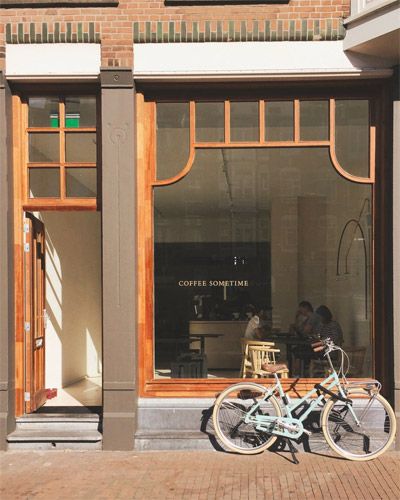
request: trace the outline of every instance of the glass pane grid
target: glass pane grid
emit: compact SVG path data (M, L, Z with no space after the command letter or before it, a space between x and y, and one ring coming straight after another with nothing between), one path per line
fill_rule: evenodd
M294 141L294 103L291 99L290 101L265 101L265 139L267 142L280 141Z
M231 142L248 142L259 141L259 101L247 102L236 102L232 101L230 104L230 132Z
M196 102L196 142L223 142L225 137L225 109L224 102Z
M75 97L36 97L28 99L27 156L27 163L28 199L37 199L41 198L58 200L62 202L67 198L97 198L97 182L96 109L96 96Z

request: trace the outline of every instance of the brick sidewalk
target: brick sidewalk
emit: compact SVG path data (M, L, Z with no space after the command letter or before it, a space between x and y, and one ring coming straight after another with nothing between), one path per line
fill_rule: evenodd
M339 458L299 452L300 465L290 463L290 454L285 452L267 452L254 456L243 456L207 451L163 452L79 452L73 451L15 452L0 453L1 478L0 497L4 499L85 499L89 500L114 499L235 499L318 499L385 499L396 500L400 498L400 453L390 452L373 461L361 463L347 461Z

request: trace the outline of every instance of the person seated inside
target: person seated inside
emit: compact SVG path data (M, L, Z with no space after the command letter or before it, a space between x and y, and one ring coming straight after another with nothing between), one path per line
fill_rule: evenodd
M309 301L303 301L299 303L295 318L295 322L290 327L290 331L296 334L299 338L306 339L314 337L317 329L321 322L320 316L315 313L313 307Z
M304 371L305 367L309 362L314 353L311 347L311 342L319 337L317 333L321 323L321 317L315 313L312 304L307 301L301 301L298 306L294 324L290 326L290 331L296 334L299 339L306 341L304 344L291 348L291 354L293 358L292 367L293 372L292 376L300 374L300 376L304 376Z
M292 351L295 357L294 369L298 370L299 364L303 363L303 370L299 370L304 372L304 366L308 365L311 359L321 359L322 354L313 352L311 345L311 342L317 339L324 340L328 338L332 340L336 345L341 346L343 343L343 334L342 329L339 323L333 319L333 316L329 308L325 305L321 305L316 309L314 314L316 317L313 321L314 326L312 330L312 334L308 337L310 344L299 346ZM332 353L331 358L334 362L337 358L337 353Z
M343 343L343 334L342 329L340 325L337 321L333 320L333 316L329 308L324 305L322 305L317 308L315 312L319 316L321 320L319 325L316 329L317 336L322 340L329 338L336 344L334 345L341 346Z
M245 313L249 320L245 331L244 338L250 340L257 340L261 341L265 339L271 332L271 324L269 311L265 308L257 309L254 305L250 304L245 308Z

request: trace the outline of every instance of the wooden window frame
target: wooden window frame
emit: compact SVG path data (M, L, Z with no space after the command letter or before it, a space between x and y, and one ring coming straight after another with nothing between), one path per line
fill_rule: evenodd
M375 375L383 382L385 394L390 395L392 390L392 380L386 367L388 363L380 363L390 352L391 321L385 312L390 310L391 300L389 283L381 279L382 275L391 266L389 238L385 233L386 219L382 219L382 213L387 214L390 200L387 190L391 183L391 176L386 166L385 149L388 140L384 125L389 103L385 84L369 81L361 87L353 82L339 83L333 88L323 88L311 83L308 88L283 84L281 90L271 85L253 86L251 92L242 90L238 84L231 89L211 83L206 90L193 84L179 87L164 87L159 85L138 87L136 96L138 156L137 164L138 206L140 210L138 221L138 369L139 393L141 397L213 397L229 385L238 381L238 379L154 379L154 331L153 310L154 280L153 269L154 241L153 218L153 187L177 182L188 174L193 163L195 149L205 147L305 147L322 146L329 147L332 164L340 175L349 181L372 184L372 196L373 230L378 229L373 240L372 259L372 343ZM264 139L263 124L260 128L260 140L253 143L230 143L229 129L225 128L225 142L213 143L195 143L194 130L194 101L225 101L225 124L229 119L229 100L260 101L260 117L263 112L263 100L295 100L294 129L294 141L267 143ZM348 173L337 161L334 145L335 139L333 99L368 99L370 104L370 170L367 178L361 178ZM156 102L183 102L191 101L190 153L187 163L179 174L169 179L158 180L155 175L156 169L156 139L155 134ZM328 141L301 141L299 134L299 100L330 100L329 137ZM290 379L282 380L284 387L295 396L307 392L315 383L316 379ZM376 331L386 332L381 342L381 335L375 336ZM257 379L262 383L269 383L272 379Z
M59 127L29 127L28 120L28 99L35 95L21 96L21 115L22 137L20 162L21 166L22 196L24 210L52 210L75 209L97 210L100 197L100 178L99 173L100 153L99 140L97 140L96 162L67 162L65 156L66 151L65 136L70 133L83 133L88 132L95 133L99 139L99 98L94 94L76 93L70 94L67 92L54 94L42 93L42 97L54 97L59 99ZM71 96L92 96L96 98L96 125L92 127L69 128L65 126L65 97ZM96 168L97 186L97 193L95 197L66 197L66 168L81 168ZM29 171L35 168L59 168L60 180L60 195L56 197L29 197ZM60 155L59 162L29 162L29 133L53 133L58 135Z
M27 153L28 149L27 132L28 128L27 99L31 97L90 96L97 96L96 125L97 138L101 138L101 106L99 89L91 84L73 85L63 87L44 84L40 86L40 90L34 86L20 84L12 88L12 131L13 153L12 157L13 165L13 211L14 283L14 304L15 316L14 320L15 342L15 416L24 415L25 362L24 357L25 340L24 335L24 251L23 246L24 212L31 211L55 210L60 211L101 211L101 141L97 140L97 172L98 188L97 199L71 198L69 202L53 199L28 199L27 194Z

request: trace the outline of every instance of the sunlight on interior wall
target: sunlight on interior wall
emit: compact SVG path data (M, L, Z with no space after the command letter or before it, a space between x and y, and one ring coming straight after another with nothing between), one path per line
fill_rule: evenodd
M98 376L101 372L101 261L100 218L99 214L90 212L68 213L42 212L41 217L46 227L46 306L48 317L46 332L46 387L64 387L87 376Z

